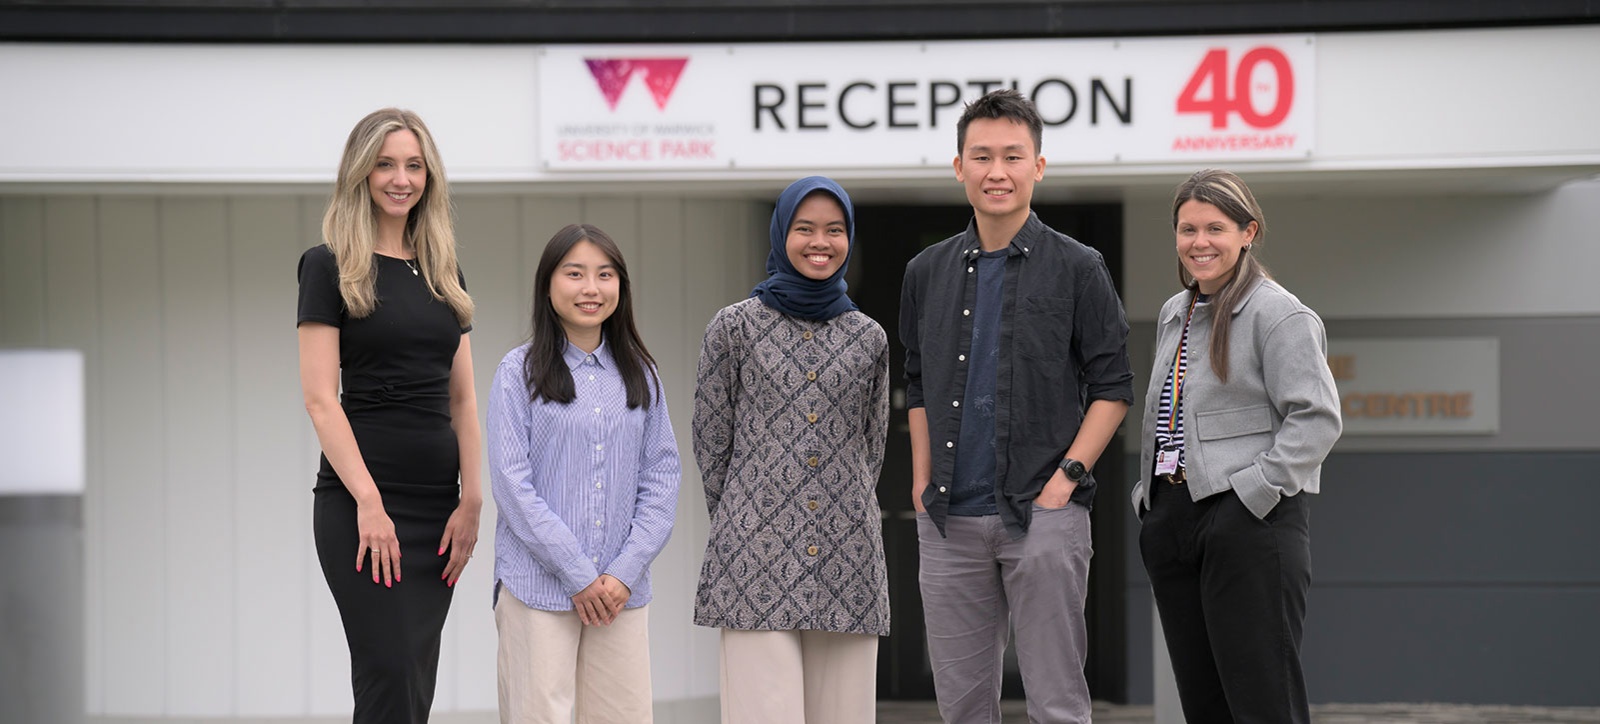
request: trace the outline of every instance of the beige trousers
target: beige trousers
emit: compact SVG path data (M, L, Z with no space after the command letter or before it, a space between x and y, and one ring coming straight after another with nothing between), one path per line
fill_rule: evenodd
M814 631L753 631L722 629L720 650L722 724L868 724L875 721L878 636Z
M610 625L584 627L575 611L552 612L531 609L502 588L494 609L498 633L498 689L501 724L571 724L575 706L577 724L648 724L653 720L648 637L648 606L623 610Z

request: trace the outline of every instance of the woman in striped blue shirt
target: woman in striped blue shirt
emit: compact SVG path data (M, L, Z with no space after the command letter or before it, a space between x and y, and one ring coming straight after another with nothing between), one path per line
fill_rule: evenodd
M641 340L634 321L627 267L614 240L591 225L568 225L549 240L538 265L530 342L507 353L494 375L487 422L491 486L499 512L496 530L494 608L499 637L498 676L500 713L503 722L570 722L575 708L578 722L649 723L652 709L646 610L651 598L649 567L672 533L681 464L654 362Z

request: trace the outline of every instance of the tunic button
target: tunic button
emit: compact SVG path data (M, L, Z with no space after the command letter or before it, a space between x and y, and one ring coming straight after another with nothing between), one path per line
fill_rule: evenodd
M807 502L807 508L814 511L818 509L819 505L816 500L811 500Z
M816 556L819 551L819 547L813 545L806 548L808 556Z
M958 361L964 362L966 358L966 357L963 353L962 355L958 355Z
M952 401L952 406L955 407L959 407L960 403L959 401Z
M812 424L816 423L819 417L816 413L809 413L806 417L807 421Z
M974 268L969 266L968 271L970 273L974 272Z
M948 449L949 448L953 448L954 444L953 441L947 441L946 445Z
M812 456L807 459L807 465L811 467L816 467L818 464L818 459L816 456Z
M970 316L970 309L964 309L963 311L963 315L966 316Z
M807 371L806 377L808 381L815 381L817 377L816 371Z
M811 331L807 330L801 334L802 339L808 341L812 339L814 335Z
M943 493L947 492L947 488L944 486L940 486L938 489L939 493Z

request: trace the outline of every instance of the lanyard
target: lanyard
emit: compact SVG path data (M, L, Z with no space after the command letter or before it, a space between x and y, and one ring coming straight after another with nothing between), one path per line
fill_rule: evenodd
M1198 298L1198 294L1191 297L1191 303L1187 312L1184 326L1172 368L1174 377L1171 414L1169 418L1169 432L1175 433L1180 407L1181 391L1186 373L1185 366L1180 364L1187 344L1187 334L1194 309Z

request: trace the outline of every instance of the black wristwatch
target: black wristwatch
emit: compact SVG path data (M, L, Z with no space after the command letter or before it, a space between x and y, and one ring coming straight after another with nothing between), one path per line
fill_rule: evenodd
M1065 473L1067 478L1074 483L1081 483L1088 477L1088 470L1081 462L1071 458L1067 458L1058 465Z

